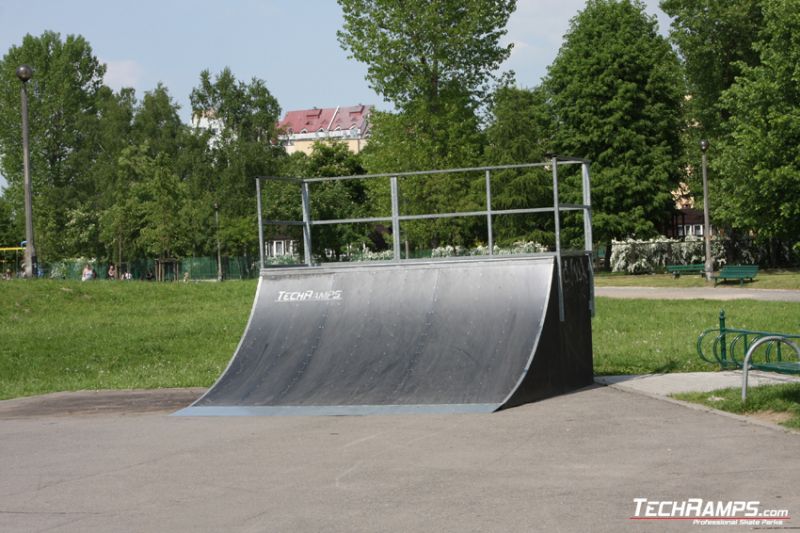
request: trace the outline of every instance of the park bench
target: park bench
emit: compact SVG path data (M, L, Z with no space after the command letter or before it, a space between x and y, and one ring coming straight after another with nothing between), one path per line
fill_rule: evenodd
M758 265L725 265L715 277L715 287L719 281L726 281L730 279L739 280L740 285L743 285L744 280L748 280L753 281L758 272Z
M721 369L730 368L743 368L743 377L742 398L745 399L747 384L747 371L753 369L784 374L800 375L800 334L792 334L730 328L725 325L725 313L721 310L719 320L719 327L707 329L700 334L697 341L697 352L701 359L712 364L718 364Z
M667 272L672 274L676 278L680 277L681 274L699 274L703 276L705 272L705 265L701 263L699 264L669 265L666 266Z

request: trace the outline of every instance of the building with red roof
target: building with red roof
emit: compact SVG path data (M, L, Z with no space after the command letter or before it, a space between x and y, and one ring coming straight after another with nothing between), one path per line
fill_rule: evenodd
M357 153L363 148L369 136L369 119L373 106L360 104L355 106L330 108L318 108L290 111L278 123L279 134L278 138L281 144L286 147L287 154L299 151L310 153L314 142L321 141L335 141L344 142L352 152Z

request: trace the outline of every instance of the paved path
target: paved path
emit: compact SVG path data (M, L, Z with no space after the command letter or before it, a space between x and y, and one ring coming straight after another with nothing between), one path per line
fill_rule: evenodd
M694 288L642 287L595 287L595 296L602 297L632 299L673 299L677 300L696 299L723 300L747 299L771 301L800 302L800 290L782 290L698 287Z
M92 532L97 531L328 531L337 532L414 531L561 532L710 531L686 521L635 521L634 497L667 502L696 498L713 501L758 500L767 509L786 509L796 517L800 512L800 463L796 458L800 434L611 387L596 387L490 415L202 418L176 417L149 409L74 411L69 417L55 414L12 416L14 400L0 403L6 414L0 425L0 531ZM800 517L783 525L796 525Z

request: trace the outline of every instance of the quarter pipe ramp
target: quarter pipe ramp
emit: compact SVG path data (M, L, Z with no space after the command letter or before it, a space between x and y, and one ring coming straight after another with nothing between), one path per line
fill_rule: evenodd
M592 382L591 322L591 278L587 256L562 257L560 273L556 256L536 257L354 266L297 268L263 271L248 325L232 360L217 382L192 405L175 414L193 416L290 415L327 415L432 412L490 412L588 385ZM564 320L559 320L559 305L563 305Z

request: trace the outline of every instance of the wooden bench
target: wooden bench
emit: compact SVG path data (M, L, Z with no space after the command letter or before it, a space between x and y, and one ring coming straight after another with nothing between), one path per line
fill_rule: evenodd
M715 281L715 287L719 281L726 281L731 279L738 280L741 286L745 280L753 281L757 274L759 269L758 265L725 265L716 276L713 276Z
M702 277L705 273L705 265L701 263L701 264L670 265L667 265L666 268L667 272L672 274L676 278L680 277L681 274L700 274Z

